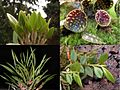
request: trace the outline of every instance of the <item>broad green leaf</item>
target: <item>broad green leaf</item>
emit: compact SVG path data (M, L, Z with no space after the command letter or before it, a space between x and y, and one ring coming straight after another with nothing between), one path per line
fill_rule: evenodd
M72 50L71 51L70 57L72 61L76 61L77 59L77 55L74 49Z
M104 74L108 80L112 82L113 83L115 83L115 78L113 76L106 68L102 67L102 69L104 73Z
M85 64L87 59L86 56L81 56L80 58L80 62L81 64Z
M81 87L83 87L81 79L79 74L73 73L73 78L76 83Z
M18 24L18 22L11 14L7 13L7 16L10 22L10 24L13 30L16 30L16 24Z
M93 69L91 67L87 66L85 66L85 74L89 75L89 76L93 77Z
M108 54L106 53L105 53L101 54L101 55L98 62L101 64L104 64L105 61L108 60Z
M71 85L73 80L72 75L73 74L66 74L66 81Z
M84 68L80 63L80 73L84 73Z
M70 70L78 72L80 72L80 66L81 66L79 62L76 62L74 63L69 66L70 68Z
M99 78L102 78L103 76L103 70L102 72L101 68L97 67L94 67L94 71L95 75Z

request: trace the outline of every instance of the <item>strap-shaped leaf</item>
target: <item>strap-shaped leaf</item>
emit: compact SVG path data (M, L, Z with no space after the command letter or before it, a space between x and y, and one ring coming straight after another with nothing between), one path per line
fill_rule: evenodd
M102 78L103 76L103 70L102 72L101 68L97 67L94 67L94 71L95 75L99 78Z
M106 68L102 67L102 69L106 78L113 83L115 83L115 78L113 76Z

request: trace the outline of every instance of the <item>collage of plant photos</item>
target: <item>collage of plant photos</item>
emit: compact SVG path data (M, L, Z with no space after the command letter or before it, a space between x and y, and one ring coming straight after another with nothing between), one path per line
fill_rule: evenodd
M120 90L120 0L0 0L0 90Z

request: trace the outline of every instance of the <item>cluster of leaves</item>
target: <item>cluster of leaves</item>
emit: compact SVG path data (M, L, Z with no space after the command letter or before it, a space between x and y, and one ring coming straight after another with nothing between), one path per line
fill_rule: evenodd
M106 67L105 62L108 58L108 54L106 53L101 54L99 58L98 59L96 55L95 54L94 52L94 54L90 52L85 54L77 54L75 50L73 50L75 49L71 50L69 58L72 63L71 63L65 67L64 71L61 71L61 82L63 86L66 84L68 84L68 87L73 84L73 80L74 81L82 88L83 87L82 80L86 78L88 77L86 76L89 76L93 78L95 77L100 78L106 77L107 79L113 83L115 83L115 79L111 73Z
M13 42L18 43L18 42L23 45L26 44L46 44L47 40L52 37L53 34L55 29L54 27L49 28L50 19L47 23L46 20L39 14L41 13L34 12L30 15L31 14L25 15L27 14L23 11L21 11L19 12L18 21L14 18L11 14L7 13L8 18L10 22L10 24L12 28L14 31L13 38Z
M31 4L36 4L33 2L37 2L39 0L11 0L13 1L9 0L0 0L0 21L1 19L0 24L0 37L1 35L0 40L0 44L5 44L9 42L12 42L12 35L13 33L10 26L7 18L6 13L10 13L11 14L15 17L17 18L18 16L19 11L22 10L27 11L27 13L30 13L30 10L35 10L31 7L26 7L28 6L23 3L23 2Z
M28 50L26 56L25 55L23 52L20 56L20 59L18 59L18 58L14 52L12 50L12 54L14 65L15 66L11 65L13 64L7 63L7 65L2 65L1 63L1 66L7 70L10 74L11 75L9 75L5 73L5 75L0 75L0 76L8 82L5 83L9 84L13 89L19 90L17 89L24 90L40 90L43 86L43 85L54 77L54 75L49 75L45 74L49 71L47 70L46 70L43 72L44 65L47 63L50 58L46 58L46 54L41 61L41 62L37 67L36 64L36 60L34 52L36 50L32 50L31 48L31 53L29 54Z

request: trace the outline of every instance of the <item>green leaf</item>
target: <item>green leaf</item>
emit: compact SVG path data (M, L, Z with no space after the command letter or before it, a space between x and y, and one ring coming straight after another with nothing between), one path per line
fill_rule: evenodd
M46 39L47 37L48 39L52 37L55 29L53 26L52 29L51 27L46 35Z
M73 77L75 82L81 87L83 87L81 79L79 75L80 74L73 73Z
M80 73L84 73L84 69L82 65L80 63Z
M11 14L7 13L7 16L10 22L10 24L13 30L16 30L16 24L18 24L18 22Z
M18 43L18 35L14 30L13 33L13 43Z
M26 27L25 26L25 22L27 18L24 12L22 11L20 11L19 14L18 19L20 26Z
M103 71L100 69L102 68L94 67L94 70L95 74L98 78L102 78L103 76Z
M108 58L108 54L107 53L103 53L103 55L102 53L99 59L99 63L101 64L105 64L104 63Z
M71 60L76 61L77 59L77 55L74 49L70 51L72 52L71 53L70 56Z
M81 56L80 58L80 62L81 64L85 64L87 59L86 56Z
M36 23L37 17L37 16L36 12L33 12L30 17L29 20L31 27L34 28Z
M69 66L70 68L70 70L78 72L80 72L80 68L81 66L79 62L76 62L74 63Z
M88 61L88 63L96 64L97 63L97 59L96 55L92 56L91 56Z
M85 66L85 73L90 76L93 77L93 69L91 67L87 66Z
M113 83L115 83L115 78L113 76L106 68L102 67L102 69L104 73L104 74L108 80L112 82Z
M72 78L72 74L66 74L66 80L71 86L73 79Z

